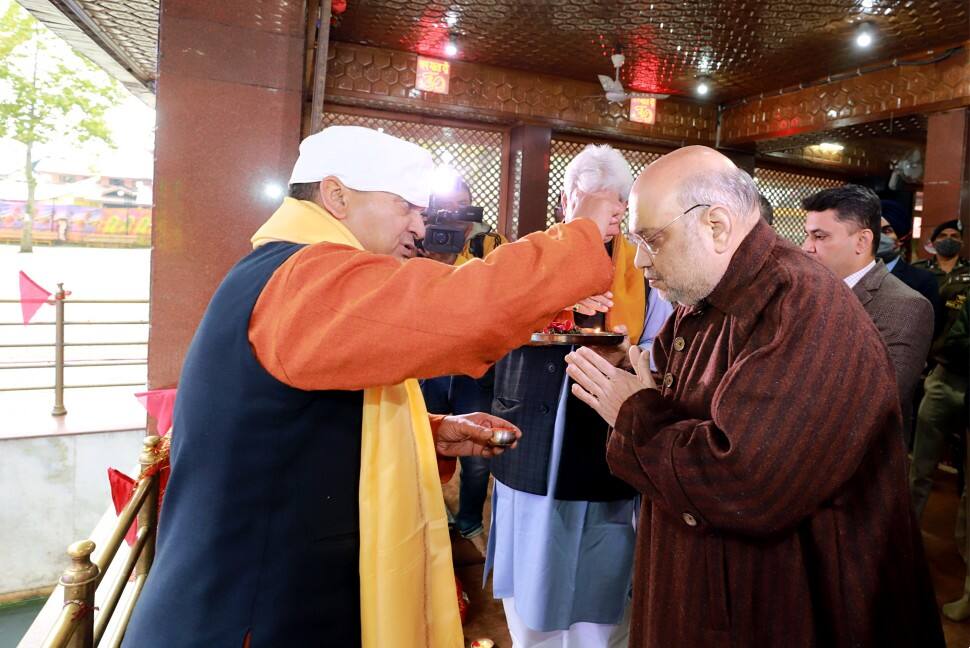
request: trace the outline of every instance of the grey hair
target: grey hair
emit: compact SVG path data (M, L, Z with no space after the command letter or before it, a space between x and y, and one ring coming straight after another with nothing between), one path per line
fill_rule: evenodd
M563 191L566 196L571 196L575 190L586 193L610 190L614 191L625 200L629 193L633 183L633 175L629 164L620 152L605 144L603 145L589 145L569 162L565 170Z
M760 217L760 193L750 175L743 170L736 167L726 171L709 171L691 176L683 182L679 195L679 201L683 210L699 204L722 205L733 215L744 221L753 216Z

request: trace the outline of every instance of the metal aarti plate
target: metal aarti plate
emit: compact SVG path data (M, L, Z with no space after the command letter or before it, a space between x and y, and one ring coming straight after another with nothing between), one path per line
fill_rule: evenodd
M602 333L580 333L558 334L534 333L531 338L530 346L552 346L557 345L580 346L615 346L621 344L626 336L620 333L604 332Z

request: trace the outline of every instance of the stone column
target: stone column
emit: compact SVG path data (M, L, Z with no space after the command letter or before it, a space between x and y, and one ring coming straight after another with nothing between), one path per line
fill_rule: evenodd
M162 0L160 10L159 58L151 290L151 332L149 338L149 384L152 389L176 385L184 354L213 291L230 267L250 249L249 237L279 204L298 151L301 122L305 3L282 0Z

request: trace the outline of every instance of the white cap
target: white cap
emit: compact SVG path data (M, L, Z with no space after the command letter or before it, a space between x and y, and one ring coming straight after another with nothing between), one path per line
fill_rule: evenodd
M329 176L335 176L349 188L360 191L379 191L392 193L417 206L427 207L432 190L434 165L430 152L417 145L372 129L355 126L331 126L304 139L301 144L299 157L294 166L289 184L318 182Z

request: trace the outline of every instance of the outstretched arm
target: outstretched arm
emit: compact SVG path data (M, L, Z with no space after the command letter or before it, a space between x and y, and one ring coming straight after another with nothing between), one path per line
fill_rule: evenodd
M531 333L545 325L555 313L589 295L605 292L612 280L612 266L603 246L600 231L593 221L580 219L499 247L484 260L474 260L456 268L425 259L414 259L401 263L389 257L334 244L311 245L293 255L276 271L259 298L250 320L249 338L259 362L278 380L303 390L351 390L398 383L404 380L453 374L482 375L492 363L509 351L527 342Z

